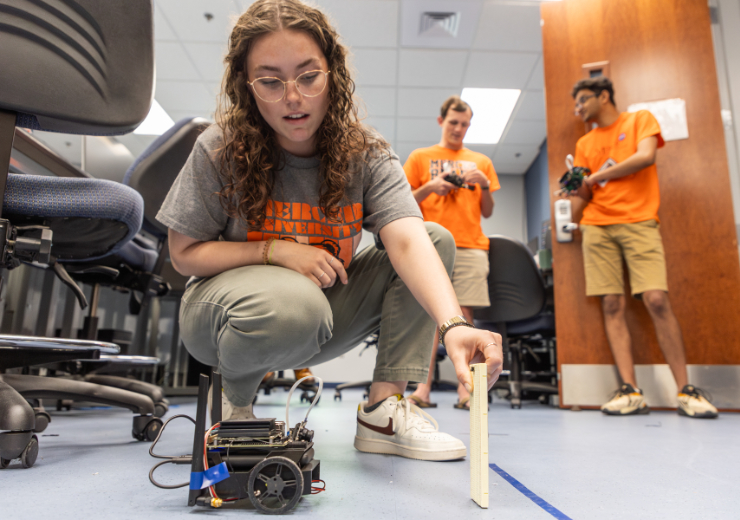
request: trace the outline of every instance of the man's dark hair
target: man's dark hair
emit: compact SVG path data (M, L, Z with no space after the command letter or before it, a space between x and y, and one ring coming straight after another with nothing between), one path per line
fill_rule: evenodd
M579 91L586 89L591 90L596 96L600 95L602 91L607 91L609 94L609 101L616 107L614 99L614 90L613 85L610 79L604 76L597 76L597 77L580 80L574 86L572 92L572 97L575 99Z
M458 112L464 112L470 109L472 118L473 111L471 107L457 95L453 95L446 99L442 105L440 113L443 120L445 119L448 112L451 109Z

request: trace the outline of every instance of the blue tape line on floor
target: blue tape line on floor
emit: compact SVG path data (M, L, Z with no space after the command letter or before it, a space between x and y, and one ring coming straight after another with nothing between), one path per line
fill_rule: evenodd
M498 474L509 483L528 498L532 500L536 504L554 517L559 520L573 520L566 515L535 494L520 482L495 464L489 464L490 468Z

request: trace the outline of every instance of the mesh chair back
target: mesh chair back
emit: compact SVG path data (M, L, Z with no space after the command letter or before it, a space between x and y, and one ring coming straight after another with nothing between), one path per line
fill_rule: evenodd
M201 118L187 118L179 121L165 133L155 140L136 160L129 168L122 182L137 190L144 198L144 220L143 229L160 238L167 236L167 228L155 219L158 212L178 174L186 162L193 148L198 137L211 123Z
M2 93L0 97L0 109L18 113L16 125L28 128L86 135L109 135L126 133L136 128L147 115L151 102L154 78L153 31L152 0L0 0L0 70L2 74Z
M496 323L515 321L530 318L540 313L546 302L545 284L530 251L524 244L505 236L495 235L490 237L489 261L490 269L488 278L490 307L476 311L475 319Z

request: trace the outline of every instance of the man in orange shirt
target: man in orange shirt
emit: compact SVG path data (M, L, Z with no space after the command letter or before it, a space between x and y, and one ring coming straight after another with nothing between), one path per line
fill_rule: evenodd
M626 415L648 413L650 409L636 383L630 336L625 317L625 302L622 263L624 258L628 268L632 295L643 301L654 324L659 345L680 389L678 396L678 414L700 418L717 418L717 411L698 388L688 384L685 353L681 330L669 302L664 253L657 214L660 202L658 178L655 163L657 149L664 145L659 125L650 112L643 110L633 113L621 113L616 109L612 82L605 76L578 81L572 91L577 116L595 127L577 141L574 165L589 168L593 173L586 178L577 194L588 202L580 224L582 232L587 296L601 296L606 334L623 384L612 399L601 407L602 412L612 415Z
M491 192L499 189L500 185L491 161L484 155L464 148L463 140L471 123L473 111L459 96L452 96L443 103L438 121L442 131L441 141L438 145L413 151L404 165L406 175L425 220L438 223L450 231L455 239L457 250L452 279L452 283L463 312L463 318L473 324L473 308L490 306L487 283L489 262L488 257L489 240L483 233L480 225L481 217L488 218L493 213L494 202ZM427 384L419 384L410 398L421 407L437 406L429 402L438 342L435 335ZM469 392L459 384L457 408L469 409Z

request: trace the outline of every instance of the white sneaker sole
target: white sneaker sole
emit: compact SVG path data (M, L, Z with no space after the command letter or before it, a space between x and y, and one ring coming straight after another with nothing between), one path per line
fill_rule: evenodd
M443 450L439 450L415 448L400 445L394 442L376 439L368 439L355 436L354 447L361 452L396 455L412 459L432 461L444 461L462 459L466 457L467 449L464 447L456 449Z

